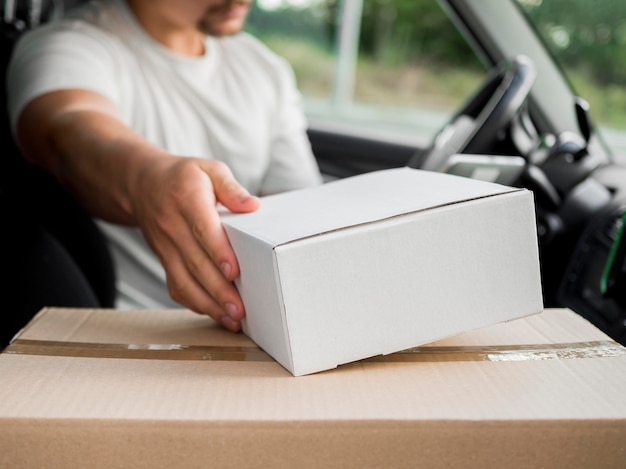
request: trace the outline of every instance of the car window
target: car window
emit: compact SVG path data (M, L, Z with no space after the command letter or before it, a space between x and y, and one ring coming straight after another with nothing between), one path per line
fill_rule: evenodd
M595 0L591 3L587 0L516 0L553 56L563 69L575 93L590 102L590 113L595 123L601 128L603 136L616 155L626 160L626 82L626 18L623 0Z
M305 101L305 108L310 120L349 126L367 132L381 132L409 136L419 143L427 143L479 85L486 75L485 69L437 2L430 0L258 0L250 14L247 29L292 64Z

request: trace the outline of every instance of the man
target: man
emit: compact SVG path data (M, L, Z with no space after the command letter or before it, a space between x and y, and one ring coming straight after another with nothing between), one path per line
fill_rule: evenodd
M95 216L101 218L118 266L120 296L133 306L169 306L166 290L175 301L199 313L208 314L229 329L236 332L246 311L232 282L239 274L237 261L219 220L218 203L235 212L251 212L259 207L258 195L306 187L322 182L305 135L306 128L290 67L249 35L241 33L251 0L105 0L81 7L66 20L40 28L26 35L16 47L8 77L9 110L16 139L28 160L50 172Z

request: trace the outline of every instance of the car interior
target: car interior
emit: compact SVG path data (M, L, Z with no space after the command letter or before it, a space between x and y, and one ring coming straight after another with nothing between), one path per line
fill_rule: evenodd
M321 171L328 180L394 167L408 167L472 177L488 174L491 180L529 189L534 192L545 306L571 308L621 344L626 344L626 164L608 152L591 118L587 101L575 95L530 26L520 19L517 40L505 44L495 40L507 26L498 21L499 15L522 16L514 0L491 2L488 9L478 0L441 0L440 5L490 71L483 82L431 140L420 146L409 140L385 139L318 119L311 119L308 134ZM62 306L113 307L115 297L113 266L104 238L93 221L49 176L25 164L13 142L7 116L3 112L1 124L4 162L0 187L5 230L2 239L2 251L7 255L5 293L8 302L4 322L12 311L20 311L19 322L43 305L26 305L28 272L23 272L23 259L16 255L28 242L46 252L58 250L78 265L97 300L78 304L56 304ZM51 19L80 1L5 1L1 33L3 71L6 67L15 40L26 30ZM7 343L19 324L2 324L2 346ZM38 230L52 235L52 242L25 236ZM61 303L63 295L49 300ZM58 288L78 288L75 283ZM62 283L51 270L49 276Z
M545 307L568 307L585 317L618 342L626 343L626 304L624 300L626 264L624 230L626 203L626 169L623 156L619 160L608 153L590 119L588 102L573 94L569 85L553 84L562 76L546 49L537 42L536 34L527 23L525 29L516 29L520 37L508 44L496 41L488 33L511 26L498 19L522 15L514 2L490 2L489 8L474 0L448 0L439 2L491 70L484 82L424 148L409 147L395 143L386 146L379 140L371 141L362 136L351 137L345 132L338 134L322 125L322 129L310 129L309 134L322 171L342 177L387 167L407 165L416 168L447 172L462 153L464 168L456 174L471 175L487 166L514 176L507 184L532 189L535 197ZM353 158L349 153L361 148L360 158ZM562 94L564 99L556 100L554 94ZM552 102L562 106L544 106Z
M94 221L80 205L62 189L52 176L27 163L20 153L11 135L9 120L6 110L5 79L6 70L13 46L22 33L60 14L63 6L70 7L73 2L30 2L4 2L4 17L0 29L0 48L2 99L2 110L0 121L0 140L2 144L3 169L0 173L0 206L4 228L0 239L4 281L2 289L5 311L0 322L0 348L8 344L12 337L44 306L93 307L113 307L115 296L115 282L113 262L106 240Z

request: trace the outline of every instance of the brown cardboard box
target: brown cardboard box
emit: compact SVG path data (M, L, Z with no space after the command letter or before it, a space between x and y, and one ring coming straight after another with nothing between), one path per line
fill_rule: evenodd
M68 468L343 467L486 467L623 468L626 460L626 351L577 315L567 310L549 310L534 316L481 329L404 352L341 366L337 369L295 378L244 335L228 333L204 317L185 311L126 311L45 309L0 356L0 468Z

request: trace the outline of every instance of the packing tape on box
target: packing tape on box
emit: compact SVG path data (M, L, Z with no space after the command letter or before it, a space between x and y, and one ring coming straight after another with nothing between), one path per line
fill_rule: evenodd
M21 355L37 355L67 357L117 358L126 359L202 360L211 361L275 361L259 347L158 344L111 344L68 342L22 339L16 339L5 349L3 353ZM475 361L531 361L610 357L626 355L626 348L613 341L591 341L560 344L546 344L491 346L422 346L387 355L375 356L361 362L452 362Z

